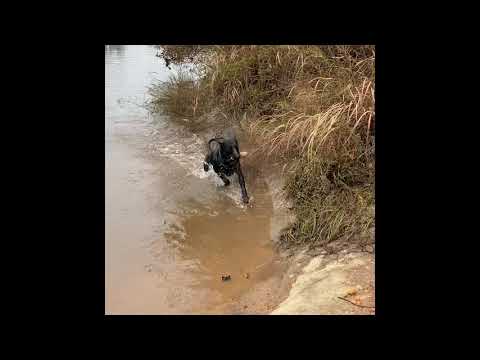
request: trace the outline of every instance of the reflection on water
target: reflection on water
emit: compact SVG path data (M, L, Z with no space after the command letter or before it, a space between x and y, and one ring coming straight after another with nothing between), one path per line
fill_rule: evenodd
M116 56L123 56L126 46L124 45L105 45L105 52L110 54L108 55L112 56L113 54Z

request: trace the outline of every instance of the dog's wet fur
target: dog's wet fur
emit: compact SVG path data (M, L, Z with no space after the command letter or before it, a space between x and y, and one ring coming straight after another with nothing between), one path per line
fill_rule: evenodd
M231 176L235 173L237 173L242 194L242 200L245 204L249 202L249 198L246 190L244 178L241 168L240 161L240 152L234 129L229 128L224 131L222 136L210 139L208 143L208 151L204 161L204 171L209 171L209 165L212 165L214 171L222 180L226 186L230 185L230 181L227 177Z

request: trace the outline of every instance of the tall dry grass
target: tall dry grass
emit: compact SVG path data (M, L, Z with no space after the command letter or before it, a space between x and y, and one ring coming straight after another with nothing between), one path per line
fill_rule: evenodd
M264 158L274 157L288 164L286 192L292 200L298 221L282 236L285 244L303 243L326 246L338 240L347 243L372 243L372 229L374 225L375 105L375 46L339 46L212 46L166 47L165 52L174 63L192 62L196 64L197 80L181 74L158 86L152 87L155 109L172 115L194 120L217 107L234 119L247 119L247 128L258 144L256 154Z

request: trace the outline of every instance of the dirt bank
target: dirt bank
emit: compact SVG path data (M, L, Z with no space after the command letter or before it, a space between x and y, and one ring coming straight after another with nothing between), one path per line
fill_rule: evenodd
M291 288L288 297L270 314L275 315L341 315L354 314L371 315L375 313L375 289L374 268L375 262L374 255L366 252L349 253L345 251L335 256L319 255L312 257L305 254L299 254L293 262L290 271L294 269L295 263L300 270L291 277L297 277Z

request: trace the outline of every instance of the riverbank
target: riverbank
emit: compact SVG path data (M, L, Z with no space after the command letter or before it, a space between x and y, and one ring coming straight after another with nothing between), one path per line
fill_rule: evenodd
M305 311L315 313L337 313L333 309L337 306L339 312L349 313L348 306L360 307L341 299L344 290L350 293L349 287L361 286L366 301L374 298L373 274L374 258L368 251L374 248L375 194L375 46L163 46L160 54L168 64L189 64L191 72L180 72L168 80L153 85L150 90L152 100L149 104L151 112L167 115L171 121L177 121L192 129L200 127L214 129L218 133L222 127L234 125L245 130L240 134L252 144L248 156L244 160L247 170L246 178L254 176L254 169L261 169L272 195L273 213L271 220L270 237L286 257L289 269L275 286L284 289L280 284L292 284L288 295L280 291L275 296L284 300L275 313L304 311L294 306L301 292L312 294L316 291L331 294ZM319 265L299 264L299 253ZM355 272L365 274L361 279L349 276ZM335 292L326 292L322 286L335 287ZM349 256L361 252L361 257Z
M149 89L153 100L149 103L151 111L167 115L172 119L178 119L187 125L201 123L205 117L216 117L216 123L241 124L255 144L254 152L250 156L263 163L277 163L285 180L285 193L296 216L296 222L282 233L281 242L286 246L327 247L332 252L338 251L338 244L367 246L373 244L372 231L374 227L375 131L375 46L162 46L161 55L168 63L190 66L188 71L182 72L166 81L155 84Z

